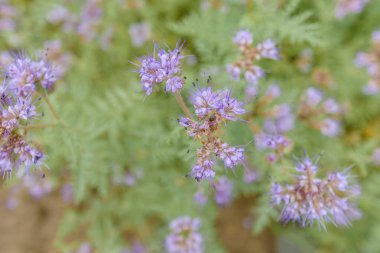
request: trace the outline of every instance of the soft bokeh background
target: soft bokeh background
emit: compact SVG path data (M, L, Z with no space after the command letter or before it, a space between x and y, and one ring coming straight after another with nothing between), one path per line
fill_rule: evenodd
M372 33L380 28L380 0L370 0L357 10L344 16L335 12L348 1L271 0L205 0L199 1L165 0L0 0L0 66L5 67L12 55L23 54L35 57L44 56L57 67L59 80L50 99L66 124L33 131L30 135L31 140L42 147L47 157L45 171L35 171L32 180L13 178L1 182L0 201L0 252L26 253L75 252L82 253L165 252L163 241L169 231L168 223L177 216L188 215L201 218L201 232L207 253L290 252L380 252L380 201L380 171L373 152L380 146L380 109L379 95L366 95L361 91L370 78L365 70L356 67L354 62L358 51L369 52L373 46L371 40ZM316 87L343 105L347 111L341 120L342 130L338 137L326 137L297 118L294 129L288 134L294 143L293 149L288 151L286 164L291 166L294 156L302 156L305 149L312 155L323 153L320 162L321 172L352 167L351 172L363 190L358 202L364 216L347 228L337 228L332 225L325 231L316 227L302 228L295 224L284 226L277 222L278 210L271 207L269 193L271 179L285 177L279 168L268 163L266 152L257 150L252 142L254 137L245 123L232 123L226 130L226 138L230 143L247 145L247 155L259 178L248 182L244 182L244 170L239 167L235 173L221 169L217 172L234 182L233 201L225 207L218 207L213 199L214 189L208 184L200 185L186 176L194 162L195 145L176 122L182 113L174 98L162 90L148 97L141 91L135 65L141 55L152 54L154 42L164 48L174 48L178 40L185 40L184 72L188 81L182 93L186 101L193 88L191 84L197 77L201 86L210 75L216 88L232 88L234 95L244 101L246 81L232 82L224 66L237 58L238 54L231 37L241 28L250 29L256 43L268 38L273 39L281 49L282 60L259 63L268 74L259 82L262 90L276 82L283 92L274 105L288 103L295 112L303 93L310 86ZM208 195L208 203L202 209L192 200L199 187ZM40 122L48 124L53 119L46 106L42 104L44 115Z

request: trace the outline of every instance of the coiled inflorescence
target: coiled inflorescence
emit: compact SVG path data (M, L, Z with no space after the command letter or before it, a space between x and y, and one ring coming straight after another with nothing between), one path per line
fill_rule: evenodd
M138 71L141 79L142 89L146 92L147 96L151 94L155 86L165 81L166 85L165 91L170 92L175 92L183 87L184 80L181 76L181 61L184 57L181 53L183 46L183 44L178 43L174 50L168 50L160 49L156 46L158 53L140 58L139 70Z
M360 188L356 185L352 185L347 174L347 170L341 173L337 172L329 173L325 179L320 179L316 177L318 167L312 160L307 157L298 163L296 169L300 174L294 177L296 181L292 184L284 187L277 183L273 184L271 192L272 196L272 201L274 205L283 205L280 220L285 223L291 222L299 222L302 226L311 225L316 222L324 228L326 223L332 223L336 225L349 225L351 220L359 218L361 215L359 211L351 202L352 198L357 197L360 193Z
M200 220L196 218L192 219L193 218L186 216L182 216L184 217L179 217L171 221L170 226L170 230L171 230L170 234L166 237L165 244L167 252L172 253L203 253L203 237L198 231L201 225Z
M230 74L233 79L239 79L242 73L244 73L244 77L247 82L252 85L255 85L265 74L264 70L258 66L253 63L256 61L265 58L274 60L278 60L280 57L279 51L276 47L275 43L271 40L266 40L260 43L255 47L252 46L253 40L253 35L249 31L245 30L240 30L233 39L234 44L238 47L241 54L241 58L231 64L227 64L227 70Z
M223 160L226 168L235 168L243 159L244 149L231 146L223 141L217 136L217 132L224 123L228 121L234 121L238 120L238 116L246 112L242 107L244 105L231 96L231 90L225 90L214 92L210 86L206 88L198 88L194 93L191 100L194 106L195 112L197 119L195 120L183 116L178 122L187 129L188 135L198 140L202 143L202 147L197 150L197 160L196 164L193 168L191 173L194 178L199 181L203 179L212 179L215 175L214 167L216 158L218 157Z
M27 125L39 115L36 110L34 103L36 99L35 96L39 90L52 89L55 81L55 77L53 69L46 61L42 60L33 61L25 57L21 57L15 59L5 70L5 77L0 89L0 107L1 111L0 120L0 135L1 139L0 160L0 173L4 175L15 170L22 174L27 173L32 166L41 167L43 160L43 153L38 149L29 144L25 139L26 131L22 131Z

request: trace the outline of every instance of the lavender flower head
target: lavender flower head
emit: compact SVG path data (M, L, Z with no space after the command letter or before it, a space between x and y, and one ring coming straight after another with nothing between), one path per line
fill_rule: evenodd
M349 14L354 13L352 14L356 14L362 12L365 6L369 1L370 0L339 0L336 7L335 14L336 18L340 20L342 19Z
M165 246L168 253L203 253L203 238L199 231L201 224L200 220L196 218L192 219L193 218L186 216L182 216L184 217L179 217L174 220L170 224L170 228L171 232L166 238L165 242Z
M197 118L196 120L184 117L179 120L179 124L187 129L188 135L198 140L202 143L202 147L197 150L197 161L191 173L194 178L199 181L203 179L212 179L215 175L213 168L217 157L222 159L226 168L235 168L243 159L244 148L234 147L222 141L219 137L215 136L215 132L227 121L234 121L238 120L238 116L244 113L243 104L239 102L236 98L231 97L231 90L223 90L215 92L209 87L202 89L198 88L191 98Z
M43 153L38 149L29 144L25 139L25 133L19 129L27 125L39 115L36 111L35 101L33 96L38 89L51 89L55 81L54 72L47 62L43 60L33 61L25 57L16 58L16 59L5 68L5 79L3 83L0 87L0 140L1 144L0 153L0 174L7 177L14 169L20 175L28 174L29 170L33 167L40 167L43 165L44 157Z
M165 82L166 86L165 90L173 93L182 88L184 81L181 76L181 61L184 57L181 53L184 44L177 43L176 49L166 51L155 46L158 51L157 55L144 56L140 60L140 67L138 71L139 75L140 75L142 87L148 96L152 93L154 87L160 83Z
M360 193L359 187L351 182L349 175L347 170L343 172L335 172L329 173L325 179L320 179L316 177L318 169L317 165L310 158L306 157L305 159L299 162L296 168L299 174L294 176L295 183L290 185L282 186L278 183L274 183L271 190L272 200L272 205L283 205L280 220L285 223L291 222L297 222L303 226L311 225L316 222L325 229L325 223L332 223L337 226L343 225L348 226L351 220L357 219L361 217L360 211L351 203L351 199L357 197Z
M280 56L279 51L275 44L272 40L268 39L257 45L257 49L259 52L259 57L271 59L276 60L280 59Z
M54 84L56 81L54 69L52 67L48 62L42 59L35 61L25 57L19 57L14 60L13 63L8 66L5 72L6 80L9 89L13 91L16 95L24 97L31 95L38 87L42 87L44 89L52 89Z
M90 243L86 242L84 243L82 243L79 248L76 252L77 253L91 253L92 251L92 247Z
M216 181L214 186L215 188L215 193L214 198L215 196L215 202L220 206L225 206L229 204L232 200L233 196L233 184L228 178L223 176Z
M196 192L193 197L194 201L201 207L205 206L208 200L207 196L205 195L203 191L200 190Z
M252 45L253 41L253 37L251 33L247 30L241 30L236 33L233 39L234 44L239 48L241 55L240 59L237 60L231 64L226 64L226 71L229 73L233 80L238 80L242 74L245 79L249 84L253 85L257 84L260 79L265 76L265 71L258 66L253 63L262 58L266 58L274 60L278 60L280 57L279 51L273 41L268 39L259 44L255 47Z
M378 148L374 150L372 157L373 164L376 166L380 166L380 148Z
M248 46L252 44L253 42L253 37L252 33L247 30L241 30L237 32L233 39L234 44L238 46Z
M16 24L15 20L18 13L17 14L17 10L13 5L9 4L7 0L3 1L1 1L0 6L0 32L8 31L14 31Z
M132 44L136 47L140 47L149 39L151 31L149 23L145 22L140 22L142 23L134 23L129 26L129 34L132 40Z

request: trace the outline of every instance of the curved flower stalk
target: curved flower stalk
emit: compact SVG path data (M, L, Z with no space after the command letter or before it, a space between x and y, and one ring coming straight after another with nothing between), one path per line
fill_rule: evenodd
M56 80L54 71L47 61L42 59L35 61L25 57L20 57L13 60L6 68L4 81L0 88L0 107L1 111L0 118L0 135L1 139L0 158L0 172L3 176L8 175L15 169L20 176L29 172L30 168L35 167L40 168L43 164L44 156L41 150L28 143L26 139L27 129L31 126L30 123L39 116L35 103L38 101L36 96L40 96L40 92L44 93L42 96L50 105L45 94L46 90L52 90Z
M282 205L283 207L280 218L283 223L293 222L297 222L303 226L311 225L316 222L325 229L325 223L332 223L337 226L342 225L348 226L351 220L357 219L361 217L361 213L352 202L352 199L356 197L360 194L360 189L358 185L352 183L348 174L348 170L341 172L330 172L325 179L321 179L316 176L318 168L315 162L308 157L299 162L295 169L299 174L294 176L294 183L284 186L274 182L271 191L273 205Z
M166 249L168 253L203 253L203 238L199 231L201 224L200 220L196 218L192 218L187 216L182 216L184 217L179 217L171 221L170 226L170 230L171 230L170 234L166 237L165 244Z
M191 99L194 107L197 118L194 120L183 116L178 123L187 129L188 135L201 142L203 146L197 150L197 160L196 164L193 168L191 174L198 182L204 179L211 179L215 177L215 172L213 168L218 157L223 161L226 168L235 168L243 159L244 149L231 146L220 139L217 135L218 129L228 121L234 121L238 120L238 116L246 112L242 107L244 105L231 96L231 90L223 90L214 92L210 86L206 88L198 88L194 93Z
M306 90L301 99L299 107L298 116L301 120L305 121L309 126L315 129L320 131L322 134L330 137L334 137L340 134L341 130L341 125L340 120L345 111L343 107L337 103L334 99L330 98L325 99L323 93L319 90L311 87Z
M372 33L372 41L373 45L371 50L368 53L360 52L357 54L355 62L356 66L361 68L365 68L370 77L369 81L363 88L363 93L368 95L372 95L379 94L380 90L380 29Z
M280 59L279 51L273 41L269 39L264 41L260 43L255 47L252 45L253 41L253 37L252 33L247 30L239 30L233 39L234 44L237 46L241 54L241 58L232 63L226 66L227 72L231 75L232 79L237 80L243 74L245 79L249 84L254 85L258 83L259 79L265 75L265 71L255 64L255 62L263 58L271 59L276 60Z

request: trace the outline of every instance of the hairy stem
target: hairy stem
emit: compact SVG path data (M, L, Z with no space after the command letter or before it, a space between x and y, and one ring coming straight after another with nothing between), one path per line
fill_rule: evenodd
M184 113L188 118L193 119L193 118L188 108L184 102L181 94L179 91L176 91L174 94L177 101Z

